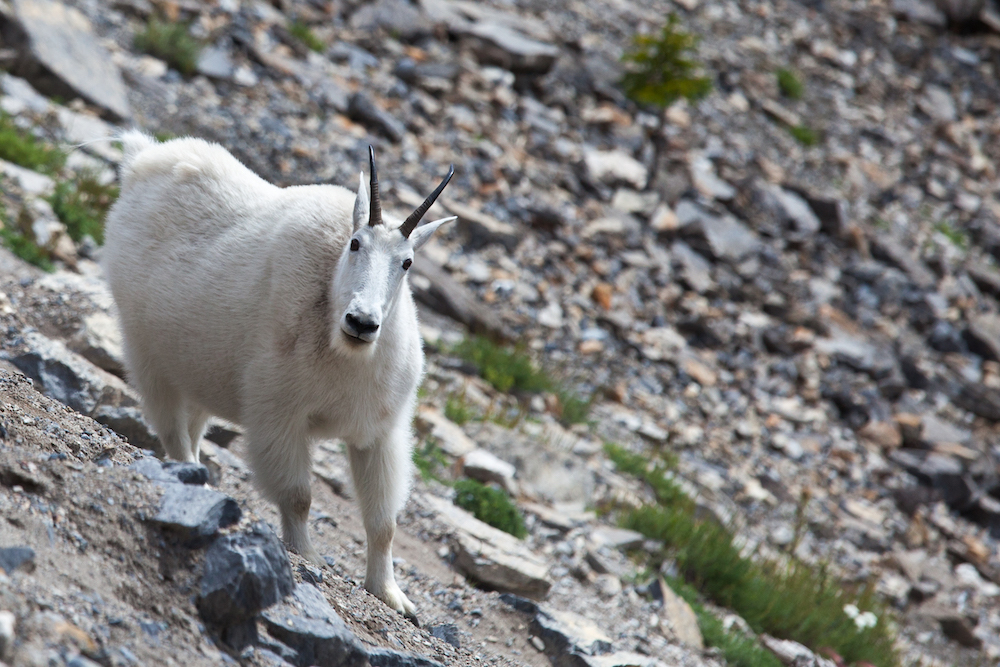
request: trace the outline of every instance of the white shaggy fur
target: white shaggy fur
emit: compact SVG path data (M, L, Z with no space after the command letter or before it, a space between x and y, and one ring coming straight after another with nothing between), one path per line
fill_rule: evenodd
M394 580L391 551L396 515L408 496L411 477L411 420L424 361L413 299L402 266L447 218L418 227L407 240L393 225L368 226L369 202L363 179L357 195L339 186L319 185L278 188L255 175L219 145L188 137L160 144L138 131L122 135L121 194L107 218L104 266L121 316L128 372L142 395L144 410L171 458L197 462L199 441L210 413L243 424L257 487L280 508L285 543L313 562L324 563L307 536L313 441L337 436L345 441L368 540L366 588L396 610L414 618L414 607Z

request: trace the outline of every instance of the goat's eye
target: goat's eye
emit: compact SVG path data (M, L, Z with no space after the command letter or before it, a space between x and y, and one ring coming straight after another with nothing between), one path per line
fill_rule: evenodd
M402 266L403 270L408 270L410 267L412 263L412 259L408 258L403 261Z
M351 251L358 251L360 247L360 244L357 238L351 240L351 242L350 247Z

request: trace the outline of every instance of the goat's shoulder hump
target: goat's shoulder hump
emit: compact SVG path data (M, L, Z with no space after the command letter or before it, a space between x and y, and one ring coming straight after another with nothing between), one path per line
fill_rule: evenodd
M202 178L232 180L248 179L263 181L222 146L197 138L180 138L159 144L155 144L144 150L138 155L131 166L130 180L141 180L167 177L180 181Z

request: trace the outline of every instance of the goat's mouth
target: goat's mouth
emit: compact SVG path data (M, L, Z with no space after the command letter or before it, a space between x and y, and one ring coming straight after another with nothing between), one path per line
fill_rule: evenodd
M370 334L356 334L345 329L341 329L345 338L349 345L360 348L374 343L375 337Z

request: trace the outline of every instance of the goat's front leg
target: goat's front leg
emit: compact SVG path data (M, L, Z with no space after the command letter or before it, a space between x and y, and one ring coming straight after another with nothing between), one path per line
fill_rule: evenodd
M407 429L399 428L384 442L371 443L366 446L348 446L348 453L355 489L367 535L367 567L365 587L371 593L418 625L415 607L397 585L394 576L391 551L397 514L408 496L412 474L409 439L410 435Z
M248 427L247 449L256 484L265 497L277 504L281 515L283 539L288 547L313 563L322 566L325 562L313 545L308 534L308 518L311 502L312 455L308 440L304 433L281 433L264 425Z

